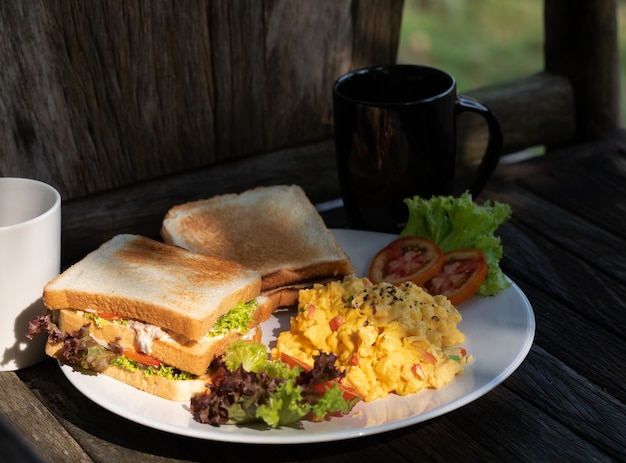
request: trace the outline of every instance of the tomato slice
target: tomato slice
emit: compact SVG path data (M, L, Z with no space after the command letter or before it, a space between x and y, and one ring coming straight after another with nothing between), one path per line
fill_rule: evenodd
M345 320L343 316L339 315L338 315L334 317L329 321L329 326L330 328L333 332L338 330L341 325L345 324Z
M459 249L445 253L444 258L444 263L439 273L427 282L424 286L432 295L441 294L446 296L454 305L458 305L474 295L478 290L487 276L488 266L482 252L477 249Z
M331 380L326 382L313 385L312 388L319 392L321 394L325 394L327 388L333 387L334 383L337 383L339 388L343 391L343 398L346 400L350 400L356 397L362 400L362 396L357 391L357 390L349 386L343 384L338 380ZM303 368L303 370L308 371L313 367L294 357L284 353L280 353L280 359L281 361L291 366L292 368L296 366Z
M161 366L161 362L157 359L147 354L142 353L137 351L128 349L124 349L124 354L128 359L147 365L157 367Z
M312 369L312 365L309 365L303 361L287 354L281 352L279 357L282 362L292 367L298 366L302 368L303 370L308 371Z
M407 281L411 281L419 285L423 285L440 271L444 260L444 254L437 244L428 238L413 236L406 236L393 241L375 255L370 265L368 274L370 281L376 284L384 281L393 284L399 284Z
M339 388L343 393L344 400L351 400L355 398L364 399L361 395L357 390L349 386L343 384L337 380L332 380L322 383L318 383L312 386L312 388L321 394L325 394L327 389L334 387L334 384L337 384Z

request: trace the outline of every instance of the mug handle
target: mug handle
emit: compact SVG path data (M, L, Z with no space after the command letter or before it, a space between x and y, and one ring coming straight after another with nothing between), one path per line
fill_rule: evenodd
M458 115L464 112L473 112L478 114L484 118L487 123L489 133L489 137L486 149L482 159L477 169L474 180L469 190L473 197L477 196L486 184L497 166L501 155L503 144L503 140L502 131L498 120L491 110L481 103L475 100L459 95L456 101L456 113Z

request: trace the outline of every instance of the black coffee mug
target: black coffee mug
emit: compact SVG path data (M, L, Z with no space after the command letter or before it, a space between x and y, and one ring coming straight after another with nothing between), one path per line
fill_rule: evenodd
M430 67L414 65L384 65L355 70L338 78L333 87L334 130L337 165L345 210L353 228L396 233L400 232L408 217L408 209L403 200L417 195L426 198L436 195L455 194L456 122L458 114L468 111L476 113L485 118L489 131L489 140L483 157L468 188L475 197L488 181L498 163L502 148L502 133L496 116L482 103L456 94L456 80L444 71Z

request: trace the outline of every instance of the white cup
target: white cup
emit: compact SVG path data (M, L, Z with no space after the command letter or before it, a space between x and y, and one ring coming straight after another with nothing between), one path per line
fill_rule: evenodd
M30 322L46 311L42 301L43 286L60 273L61 243L61 197L57 190L49 185L35 180L20 178L0 178L0 371L11 371L27 367L42 361L45 357L44 345L47 337L43 335L34 336L30 341L26 336Z

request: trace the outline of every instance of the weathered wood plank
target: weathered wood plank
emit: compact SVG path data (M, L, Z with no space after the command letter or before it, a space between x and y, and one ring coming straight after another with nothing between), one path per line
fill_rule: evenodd
M507 154L540 145L563 145L573 138L575 130L575 118L571 85L566 78L552 74L541 72L533 75L479 89L468 91L466 95L477 99L489 107L496 115L500 122L503 133L503 153ZM459 120L459 129L460 137L459 148L465 163L471 163L472 159L482 156L486 142L487 130L484 120L474 115L463 115Z
M586 461L611 462L611 458L597 448L595 444L579 436L560 420L558 415L549 415L543 412L545 396L538 400L526 397L527 402L508 389L507 385L516 379L515 375L497 389L489 393L489 397L481 401L480 414L472 407L464 407L454 413L455 423L460 429L467 429L473 442L484 445L493 457L485 459L492 461L518 461L522 462L555 461L578 461L582 459ZM550 372L549 377L567 377L560 371ZM456 445L461 445L466 439L454 441ZM521 369L526 368L531 359L527 359ZM465 461L461 453L457 461ZM444 456L438 461L446 461Z
M395 60L403 2L374 0L270 1L120 1L85 2L78 0L0 2L0 35L13 38L0 43L0 121L0 143L4 149L0 162L0 175L34 177L58 186L65 200L189 169L328 138L331 134L331 89L334 79L354 66Z
M40 367L36 366L19 373L11 372L0 372L0 389L2 393L2 400L0 400L0 412L22 437L32 445L34 453L50 462L61 462L68 461L89 463L93 461L84 451L67 431L51 413L49 409L35 397L34 392L26 386L18 376L24 372L27 374ZM0 454L0 460L4 459Z
M616 461L623 457L623 450L626 446L626 437L623 432L624 418L626 414L626 406L607 391L590 382L588 378L593 378L595 373L582 368L582 373L573 371L564 365L559 352L550 354L535 344L523 365L510 380L505 383L507 388L528 400L544 413L548 414L557 421L568 423L568 427L588 442L593 442Z
M623 225L623 219L626 214L626 202L622 199L626 186L623 179L626 174L626 131L617 131L613 137L578 145L561 151L556 158L549 154L531 162L517 163L507 168L499 169L498 176L503 189L509 183L516 183L537 196L549 198L550 202L560 206L571 214L577 216L577 220L583 218L611 233L626 240L626 230ZM590 192L593 194L593 201L588 201Z
M35 367L20 372L20 377L32 388L37 390L42 402L48 407L42 407L48 414L52 413L56 419L53 426L47 424L51 429L43 432L41 440L35 436L34 445L52 462L82 461L89 462L110 462L131 463L139 461L186 461L193 460L192 455L186 451L186 442L194 439L181 438L143 426L119 417L92 402L75 389L62 373L55 359L49 359ZM34 433L39 426L35 423L30 423L24 426L24 433ZM47 422L42 422L40 426L45 427ZM81 449L82 455L74 449Z
M581 0L574 2L567 0L544 0L545 41L544 49L545 59L545 69L549 72L564 76L571 82L573 88L576 125L576 140L579 141L607 134L619 127L619 112L620 91L618 62L617 9L617 0Z
M547 290L551 292L551 297L580 315L584 315L591 322L596 323L617 336L624 330L620 327L626 326L626 314L619 310L626 296L626 288L625 283L606 270L611 264L581 248L586 247L581 233L573 227L565 229L561 228L557 229L549 224L549 220L543 221L545 228L541 230L542 222L529 220L520 216L525 213L516 208L516 200L507 201L514 209L514 214L518 216L509 224L504 224L499 232L503 243L504 251L502 267L507 274L522 286L538 281L546 282ZM619 247L611 248L607 246L603 249L611 249L613 254L617 254L611 261L623 260L623 252L620 257ZM559 209L542 209L540 213L550 212L559 215ZM494 199L504 199L504 196L494 195ZM590 314L589 307L599 307ZM622 250L626 243L621 241ZM558 269L568 269L567 273ZM581 285L580 281L585 281L586 285ZM597 242L589 248L593 249Z
M0 412L0 447L2 450L2 456L3 462L10 463L46 463L41 454L28 442L17 428Z

